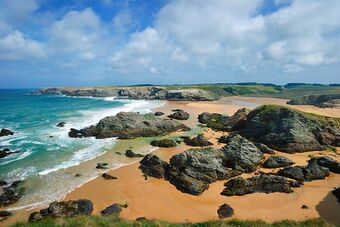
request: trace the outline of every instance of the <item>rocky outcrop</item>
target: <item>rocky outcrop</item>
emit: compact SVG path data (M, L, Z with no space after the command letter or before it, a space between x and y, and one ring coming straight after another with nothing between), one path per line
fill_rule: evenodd
M213 144L204 137L203 134L200 134L195 137L191 138L186 138L184 139L184 143L189 146L193 146L200 147L209 146Z
M294 179L300 182L317 180L324 179L329 176L330 172L328 168L318 165L317 161L315 160L309 162L307 166L299 166L287 167L278 171L277 173L280 177L281 176L289 178Z
M132 151L132 150L129 149L125 151L125 156L131 158L138 158L143 157L145 156L141 154L137 154Z
M168 139L164 139L160 140L153 140L150 144L153 146L158 147L162 147L166 148L175 147L177 146L177 143L175 141Z
M311 163L315 162L319 165L323 167L324 167L328 168L331 172L335 173L340 174L340 162L339 162L335 160L330 157L326 156L322 156L320 157L316 157L312 158L307 162Z
M110 116L100 120L98 124L79 130L73 129L69 132L69 136L78 138L81 137L91 137L102 138L117 137L123 139L127 139L139 137L159 136L167 134L171 132L182 130L189 130L188 127L174 120L155 117L152 113L146 114L141 114L133 112L121 112L114 116Z
M256 147L263 153L267 154L271 154L271 155L275 154L275 151L267 146L267 145L261 143L255 142L253 142Z
M258 192L263 193L272 193L276 192L291 193L293 192L292 187L296 187L301 185L297 182L289 180L285 177L267 174L263 174L246 179L239 177L232 179L225 183L225 189L221 193L221 195L230 196L236 196L234 195L240 196L244 195Z
M22 181L16 181L10 184L6 184L8 183L3 181L3 183L0 189L1 194L0 195L0 207L3 207L11 205L18 201L24 194L25 193L25 189L22 185Z
M160 116L164 115L164 113L159 111L158 111L153 114L156 116Z
M56 202L51 203L48 208L40 210L39 212L35 212L31 214L29 218L29 222L35 222L43 219L49 217L53 218L68 217L73 217L81 215L91 215L91 214L93 210L93 203L89 200L83 199L79 199L81 200L75 200Z
M309 95L291 99L288 103L288 104L293 105L314 105L323 108L339 108L340 106L340 94L325 94L323 95Z
M17 152L12 152L10 149L6 148L5 147L2 151L0 148L0 158L3 158L11 154L15 153Z
M158 157L155 155L148 154L140 161L140 165L139 168L144 174L157 178L165 178L169 169L169 164L163 161Z
M223 219L228 218L234 215L234 209L232 207L225 203L226 204L221 205L217 211L217 212L219 219Z
M110 215L119 216L119 215L121 212L123 208L127 208L128 206L127 204L123 204L115 203L105 208L104 210L100 211L101 214L105 216L106 215Z
M227 131L231 128L228 127L229 119L229 117L218 113L211 113L205 112L197 116L200 123L208 125L206 126L213 129L213 130L220 131Z
M189 113L186 112L182 110L174 110L173 113L168 116L169 118L179 120L188 120L190 116Z
M12 135L14 135L14 131L13 133L12 131L8 129L2 128L0 132L0 137Z
M232 169L244 172L252 172L256 170L257 166L263 158L263 154L253 143L249 141L245 138L237 134L233 134L228 137L227 142L228 144L220 149L223 153L226 167L232 168Z
M179 89L175 90L167 90L166 92L165 99L168 100L179 100L198 101L211 101L216 99L217 97L215 96L211 93L205 90L199 89Z
M269 105L264 105L252 111L247 115L247 119L243 127L237 132L250 140L262 143L273 149L289 153L318 150L322 150L327 146L340 146L340 119L315 115L313 114L306 113L281 106Z
M284 156L270 156L263 164L262 166L265 168L273 168L286 167L294 164L294 162Z
M60 127L64 127L66 123L64 122L60 122L55 126Z

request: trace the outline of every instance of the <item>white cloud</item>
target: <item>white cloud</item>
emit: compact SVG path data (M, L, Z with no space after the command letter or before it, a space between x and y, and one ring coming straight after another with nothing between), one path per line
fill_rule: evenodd
M2 38L0 38L0 60L18 60L34 58L41 58L46 56L46 52L44 50L44 45L40 43L30 39L31 38L27 37L22 33L18 31L14 31L14 32Z

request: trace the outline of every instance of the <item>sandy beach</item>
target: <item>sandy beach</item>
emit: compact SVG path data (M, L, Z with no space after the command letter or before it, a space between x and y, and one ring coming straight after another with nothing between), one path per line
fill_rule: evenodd
M299 220L322 217L326 220L336 224L340 224L340 218L338 214L340 205L330 191L340 184L340 176L332 173L328 178L305 183L301 188L294 189L294 193L289 194L281 193L257 193L241 196L235 196L229 197L220 195L225 181L213 182L201 196L195 196L183 193L176 189L175 186L164 180L150 177L145 179L142 172L138 169L140 159L136 158L134 163L108 172L112 175L117 176L117 180L108 180L98 177L88 182L66 195L64 200L73 200L85 198L91 200L94 205L94 215L99 215L101 210L114 203L128 204L128 208L122 210L120 217L124 219L133 220L139 217L143 217L171 222L197 222L218 219L217 210L221 204L226 203L233 207L235 211L233 218L242 219L261 219L268 222L272 222L286 219ZM181 102L169 101L163 106L153 111L162 111L167 115L174 109L181 109L190 113L190 119L182 122L191 127L198 127L197 115L203 112L216 112L231 115L239 109L245 107L252 109L259 105L268 104L286 105L287 100L281 99L245 97L228 97L217 101L209 102ZM298 165L304 165L311 156L328 155L340 162L340 149L337 147L337 152L319 151L290 154L276 152L277 154L286 156ZM167 162L173 155L192 148L182 144L174 148L159 148L152 152ZM294 108L303 111L327 116L340 117L340 109L323 109L312 106L290 106ZM217 142L217 138L226 133L213 131L207 128L202 128L205 136L213 143L215 148L219 148L224 145ZM17 220L26 220L31 211L20 212L3 224L9 225ZM259 168L258 171L275 171L277 170ZM252 174L243 174L242 177L254 176ZM309 209L301 209L301 205L306 205ZM184 133L176 133L169 136L177 136ZM127 148L129 143L127 142L121 149ZM109 161L110 156L106 155L105 160Z

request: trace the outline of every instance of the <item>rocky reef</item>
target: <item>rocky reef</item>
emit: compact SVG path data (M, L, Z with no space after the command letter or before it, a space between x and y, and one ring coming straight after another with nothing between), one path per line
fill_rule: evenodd
M171 132L182 130L191 130L188 127L174 120L156 117L152 113L147 114L143 114L132 112L121 112L116 115L107 117L99 121L98 125L93 125L89 127L79 130L73 129L69 132L69 136L74 138L89 137L104 138L117 137L123 139L129 139L139 137L143 137L158 136L165 135Z
M14 131L13 133L11 130L4 128L3 127L0 131L0 137L12 135L14 135Z

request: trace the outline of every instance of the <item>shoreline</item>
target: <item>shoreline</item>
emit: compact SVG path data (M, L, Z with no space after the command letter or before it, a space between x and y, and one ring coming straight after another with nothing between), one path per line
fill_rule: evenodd
M261 219L270 223L276 221L285 219L302 220L321 216L316 208L315 201L325 196L326 190L330 191L330 187L337 186L335 182L340 182L340 177L334 174L322 181L307 182L303 188L299 188L293 193L295 197L306 199L306 194L313 194L315 198L309 205L314 208L306 210L301 210L301 204L297 207L290 207L297 201L289 195L281 193L266 194L258 193L237 197L227 197L219 195L223 188L224 181L219 181L211 184L208 190L199 196L185 194L177 190L173 185L166 181L149 177L145 182L143 175L138 168L140 159L107 172L119 179L110 181L102 179L99 175L66 194L63 200L79 199L84 198L92 200L94 204L94 215L98 215L100 210L113 203L126 203L130 206L122 211L121 218L129 220L134 220L139 217L143 217L176 223L181 222L194 222L212 220L218 220L216 211L219 205L226 202L234 207L235 211L233 218L242 219ZM197 114L204 112L216 112L231 115L240 108L245 107L245 102L254 103L259 105L271 103L288 106L299 110L300 106L287 105L283 99L240 97L229 97L216 101L202 102L182 101L167 101L164 105L152 111L162 111L168 114L173 109L178 108L189 112L192 117L183 123L190 127L197 126ZM174 148L156 148L152 153L157 155L163 160L168 161L172 155L179 153L191 147L182 144ZM309 155L319 155L319 151L294 154L276 153L290 158L298 164L305 164ZM340 110L321 109L311 106L303 106L304 111L340 117ZM203 128L204 133L214 144L215 149L220 147L215 138L228 133L222 133ZM22 212L5 221L5 225L13 224L16 220L27 221L27 214L35 210L31 210L27 212ZM328 215L327 219L340 224L340 219L331 213L326 215L323 210L323 216ZM288 202L288 205L283 208L276 206L274 201ZM340 204L328 199L326 206L330 204L332 209ZM168 210L178 210L182 214L169 214ZM179 136L177 132L164 137ZM241 103L233 103L233 100L239 100ZM317 192L318 187L322 192ZM340 160L339 155L335 159ZM252 176L246 174L240 176ZM259 203L262 207L256 207ZM272 209L278 209L275 213ZM278 215L281 211L283 216ZM287 216L287 212L292 213Z

